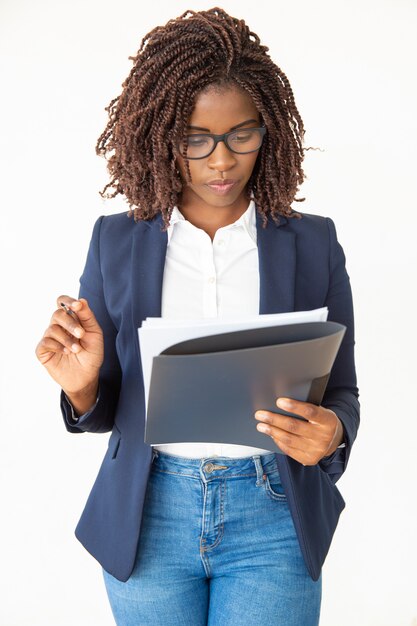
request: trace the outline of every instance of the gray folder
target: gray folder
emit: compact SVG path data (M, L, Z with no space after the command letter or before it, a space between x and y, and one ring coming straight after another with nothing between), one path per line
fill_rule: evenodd
M300 416L278 409L275 401L280 395L319 405L323 397L333 364L346 330L345 326L335 322L327 321L283 325L222 333L185 341L173 345L153 358L144 441L149 444L184 442L213 442L244 445L281 452L271 437L256 430L255 410L263 409L304 419Z

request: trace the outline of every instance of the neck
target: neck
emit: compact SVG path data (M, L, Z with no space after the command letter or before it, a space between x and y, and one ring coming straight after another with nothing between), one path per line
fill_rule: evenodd
M204 206L203 203L199 206L187 206L179 205L179 209L184 217L195 226L205 231L213 241L216 231L220 228L233 223L239 219L248 208L250 201L246 199L238 204L225 207Z

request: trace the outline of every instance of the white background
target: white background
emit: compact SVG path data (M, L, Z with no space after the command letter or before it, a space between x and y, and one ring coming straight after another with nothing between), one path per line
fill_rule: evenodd
M59 388L37 361L34 351L56 306L56 298L63 293L76 296L94 221L99 215L128 210L122 198L104 201L97 192L108 181L104 160L95 155L95 144L108 119L104 107L119 93L142 38L150 29L191 8L199 11L216 5L205 2L153 2L93 0L2 0L0 7L1 86L1 324L1 514L0 623L5 626L110 626L113 622L99 566L72 534L107 447L108 435L71 435L65 430L59 407ZM313 1L231 1L219 5L230 13L246 20L290 79L307 132L305 145L323 149L306 153L305 170L308 177L299 194L307 200L294 208L332 217L346 255L355 304L357 373L361 393L362 421L347 472L338 483L346 503L323 572L322 626L409 626L417 624L416 565L416 441L415 376L416 248L416 86L415 77L417 4L411 0Z

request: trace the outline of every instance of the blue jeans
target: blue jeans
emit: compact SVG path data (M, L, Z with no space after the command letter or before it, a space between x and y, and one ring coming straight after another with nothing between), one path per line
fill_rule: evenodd
M140 537L134 570L126 582L119 581L103 569L103 574L110 605L118 626L289 626L318 626L321 600L321 577L316 582L311 579L304 562L287 502L281 483L274 453L243 458L216 457L193 459L164 453L154 449L151 469L147 487Z

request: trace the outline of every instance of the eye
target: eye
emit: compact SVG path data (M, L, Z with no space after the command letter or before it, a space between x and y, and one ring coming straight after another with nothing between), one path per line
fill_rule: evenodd
M206 136L202 135L188 135L187 138L187 142L189 147L199 147L207 145L209 142L210 138Z
M253 138L254 132L249 130L245 131L240 131L230 136L230 139L234 142L239 143L243 143L249 141Z

